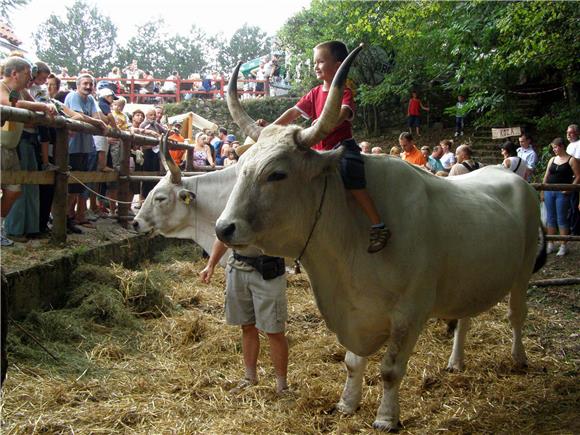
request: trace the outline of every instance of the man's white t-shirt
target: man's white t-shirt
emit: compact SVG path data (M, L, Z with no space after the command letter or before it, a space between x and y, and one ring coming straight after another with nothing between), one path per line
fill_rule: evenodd
M576 159L580 159L580 139L576 141L572 142L568 145L566 149L566 153Z

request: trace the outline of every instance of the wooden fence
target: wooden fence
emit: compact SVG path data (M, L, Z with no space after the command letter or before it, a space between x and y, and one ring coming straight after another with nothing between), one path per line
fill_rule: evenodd
M95 127L86 123L59 116L52 119L31 111L0 105L0 119L56 128L57 136L54 152L55 165L60 169L56 171L2 171L2 184L54 184L55 188L52 208L53 222L51 237L52 241L59 244L66 243L66 231L68 184L118 181L118 220L122 226L127 227L130 219L128 214L132 197L130 181L155 181L162 178L162 173L142 172L129 172L130 149L134 145L154 146L159 144L159 139L111 129L103 136L121 139L121 164L118 172L91 172L69 171L68 160L68 130L98 135L104 135ZM573 191L580 192L580 185L562 184L543 184L535 183L531 185L537 190ZM168 146L172 149L187 149L187 162L186 171L193 171L192 158L193 145L178 143L170 141ZM580 241L580 236L566 236L554 235L545 237L550 241ZM201 172L214 170L216 168L196 168L196 172L187 172L183 175L195 175Z

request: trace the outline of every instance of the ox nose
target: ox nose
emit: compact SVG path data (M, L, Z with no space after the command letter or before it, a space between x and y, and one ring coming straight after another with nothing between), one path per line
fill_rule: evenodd
M139 222L136 220L134 220L132 224L134 230L137 231L139 230Z
M229 242L232 236L236 229L235 223L218 222L216 225L216 234L219 240L225 243Z

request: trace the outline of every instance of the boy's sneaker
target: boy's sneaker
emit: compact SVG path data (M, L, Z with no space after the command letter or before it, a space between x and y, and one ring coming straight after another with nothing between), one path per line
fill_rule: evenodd
M561 244L559 249L556 255L559 256L563 256L567 254L568 250L567 251L567 246L563 244Z
M555 246L553 242L548 242L547 245L546 249L546 253L549 254L553 253L555 250Z
M45 163L47 164L42 164L42 171L56 171L60 168L59 167L51 163Z
M383 249L386 245L391 235L390 230L386 228L384 224L380 224L371 226L370 231L370 241L369 246L367 250L370 253L375 253Z
M11 240L5 237L3 236L5 235L0 234L0 246L3 247L9 247L14 245L14 242Z

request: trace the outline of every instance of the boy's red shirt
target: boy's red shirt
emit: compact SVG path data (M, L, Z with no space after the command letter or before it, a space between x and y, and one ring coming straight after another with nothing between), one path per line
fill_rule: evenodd
M355 105L352 92L349 88L345 87L342 102L342 106L348 106L352 112L351 118L346 120L332 131L327 137L312 147L317 150L328 150L332 149L343 140L352 139L352 118L354 117ZM329 92L323 90L323 85L319 85L313 89L296 103L295 108L300 111L305 118L314 120L318 119L324 107Z
M420 103L421 105L420 99L416 98L412 98L409 100L408 111L408 116L420 116Z

